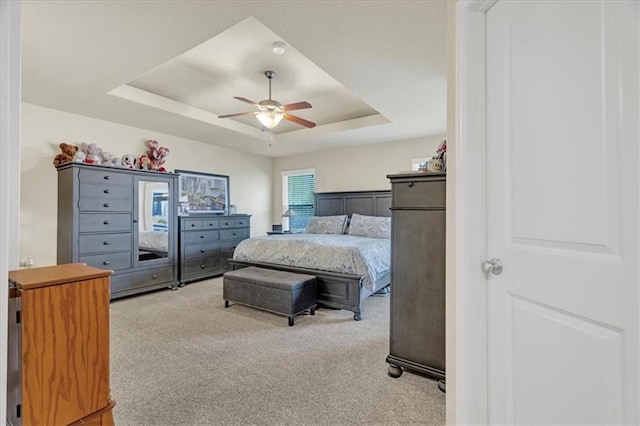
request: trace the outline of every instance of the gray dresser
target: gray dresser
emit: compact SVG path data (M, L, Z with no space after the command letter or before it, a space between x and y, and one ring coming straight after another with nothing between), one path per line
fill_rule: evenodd
M198 214L191 216L179 216L180 264L179 282L183 284L193 281L200 280L223 274L225 272L232 269L226 260L232 257L235 249L239 242L250 237L250 215L231 215L227 216L204 214Z
M392 185L392 275L390 337L390 352L386 359L389 364L388 372L391 377L400 377L404 368L438 379L445 379L445 263L446 173L433 174L417 173L409 174L388 175Z
M178 283L176 199L177 175L173 174L73 163L68 163L58 167L58 201L57 264L82 263L102 269L109 269L114 271L111 281L111 299L165 287L177 288Z

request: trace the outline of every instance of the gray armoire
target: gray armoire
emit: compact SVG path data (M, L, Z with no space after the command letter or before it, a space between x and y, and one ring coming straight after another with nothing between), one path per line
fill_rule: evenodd
M392 267L390 341L390 352L386 359L389 364L388 372L391 377L400 377L404 368L438 379L445 379L445 257L446 173L427 174L422 172L393 175L388 175L392 186Z
M74 163L67 163L58 167L58 205L57 264L82 263L99 268L114 271L111 281L111 299L165 287L178 288L177 235L177 174L166 173Z

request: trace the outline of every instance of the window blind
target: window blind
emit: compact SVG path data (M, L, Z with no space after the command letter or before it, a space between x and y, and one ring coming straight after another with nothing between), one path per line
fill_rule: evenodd
M315 174L303 174L301 175L294 175L285 177L288 181L288 207L295 212L295 215L290 217L290 231L295 232L304 231L310 219L314 214Z

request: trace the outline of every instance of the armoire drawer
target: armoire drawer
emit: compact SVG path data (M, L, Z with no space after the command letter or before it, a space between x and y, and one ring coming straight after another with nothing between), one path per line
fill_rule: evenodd
M112 212L130 212L133 207L133 198L113 198L109 199L105 198L82 198L79 202L79 211L89 211Z
M392 185L392 208L444 208L446 205L446 183L443 179L442 181L412 181L394 182Z
M219 241L219 230L201 230L203 231L185 232L181 233L181 238L184 243L195 243L202 242L200 243Z
M104 232L127 231L131 231L132 225L132 214L114 213L94 213L79 214L79 233L94 232Z
M220 258L204 258L197 260L189 261L184 263L184 269L182 275L182 279L188 279L197 276L210 274L220 270Z
M91 169L81 169L78 173L78 177L81 183L87 182L100 183L108 182L113 185L127 185L132 186L133 180L133 175L128 173L122 173L114 172L109 170L101 169L89 170Z
M133 199L133 193L132 186L128 185L126 186L112 185L109 181L104 182L95 183L87 182L81 182L79 185L79 195L81 200L87 197L108 200L115 198L126 198Z
M168 267L157 268L134 272L119 274L114 274L111 278L111 294L123 291L151 285L166 283L168 286L173 285L173 266L166 266Z
M208 244L192 244L184 246L184 259L187 260L205 257L218 256L220 253L220 243L210 243Z
M222 240L235 239L244 239L249 237L249 229L244 228L246 229L235 229L221 230L220 233L220 239Z
M93 255L79 256L78 259L79 263L85 263L91 266L103 269L108 269L116 271L119 270L128 269L132 267L132 255L130 251L120 252Z
M84 255L90 253L99 253L119 251L132 251L132 233L106 233L104 234L85 234L79 236L79 254Z

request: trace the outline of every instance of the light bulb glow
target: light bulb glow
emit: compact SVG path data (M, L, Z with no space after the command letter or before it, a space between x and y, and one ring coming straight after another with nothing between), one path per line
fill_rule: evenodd
M263 126L269 129L276 127L283 117L283 114L275 110L265 110L260 112L256 116L257 118Z

